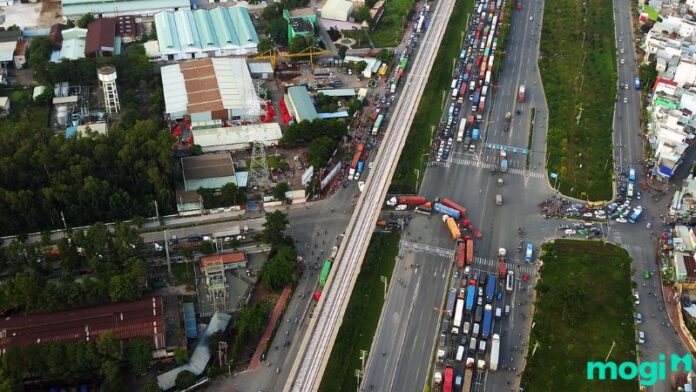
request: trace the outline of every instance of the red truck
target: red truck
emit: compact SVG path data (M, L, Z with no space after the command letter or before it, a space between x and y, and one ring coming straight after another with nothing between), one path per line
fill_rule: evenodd
M472 265L474 260L474 242L472 238L467 236L465 239L466 239L466 264L468 265Z
M361 159L364 148L363 142L362 144L361 142L358 146L355 154L351 164L351 168L355 169L357 167L358 163Z
M522 7L522 2L521 0L517 0L517 2L516 7L517 11L521 11Z
M466 259L466 249L465 242L461 240L457 242L457 268L461 269L462 268L464 267Z
M464 217L466 214L466 209L460 205L444 197L441 201L442 204L446 206L454 209L459 211L460 213L460 217Z
M425 197L417 196L397 196L397 200L398 204L415 205L422 205L426 203L427 201Z
M467 118L467 123L466 123L468 127L472 127L474 124L474 115L469 115Z
M470 231L477 239L481 239L482 237L481 233L469 222L471 221L467 219L462 222L461 226L466 229Z
M498 278L501 279L505 279L507 275L507 263L503 260L504 261L499 261L498 266Z
M520 85L518 92L518 102L523 103L525 100L525 89L526 91L525 85Z

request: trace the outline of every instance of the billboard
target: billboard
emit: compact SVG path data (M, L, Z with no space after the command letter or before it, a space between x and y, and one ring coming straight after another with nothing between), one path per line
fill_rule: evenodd
M304 186L306 186L310 181L313 176L314 172L314 170L313 166L310 166L302 175L302 179L301 179L303 187Z
M320 189L323 190L335 176L341 168L343 162L339 162L329 173L325 178L321 180L320 185Z

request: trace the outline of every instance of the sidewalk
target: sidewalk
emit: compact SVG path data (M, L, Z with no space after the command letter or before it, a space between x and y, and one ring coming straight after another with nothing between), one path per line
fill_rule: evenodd
M256 370L260 365L260 358L271 338L274 329L278 321L281 316L286 303L289 297L290 291L290 286L286 286L283 291L274 309L271 317L261 338L247 370Z
M663 286L663 297L668 316L675 330L678 334L683 344L687 347L690 352L696 352L696 344L694 344L693 340L690 336L690 332L684 329L682 319L678 305L677 300L674 300L675 293L672 286Z

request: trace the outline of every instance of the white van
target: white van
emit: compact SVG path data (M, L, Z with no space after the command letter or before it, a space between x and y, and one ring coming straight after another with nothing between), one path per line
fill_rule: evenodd
M466 321L468 322L465 322L462 330L463 332L463 334L468 335L468 334L470 330L470 322Z
M464 346L460 345L459 345L457 350L456 357L456 361L461 362L463 359L463 357L465 350Z
M504 313L507 317L510 313L510 305L505 305L505 309Z
M483 354L486 350L486 341L482 340L479 343L479 352Z
M475 338L471 338L469 346L469 350L473 352L474 351L477 349L477 339Z
M634 195L634 184L632 183L628 183L626 196L629 198L632 198Z
M478 337L479 331L479 323L474 323L473 326L473 330L472 334L474 337Z

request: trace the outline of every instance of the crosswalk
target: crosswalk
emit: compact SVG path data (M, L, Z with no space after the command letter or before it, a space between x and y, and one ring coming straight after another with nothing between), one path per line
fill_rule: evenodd
M426 253L433 254L453 260L454 258L454 250L440 247L417 243L405 240L400 240L400 246L402 249L421 253Z
M510 263L506 263L509 270L514 270L518 273L525 273L530 275L534 273L534 266L530 264L523 264L516 268L514 264ZM474 257L474 266L480 266L497 267L498 263L497 259L492 259L480 257Z
M452 158L451 161L454 164L477 167L489 170L493 169L497 167L497 165L479 160L475 160L456 158ZM528 177L540 179L546 178L545 177L544 173L539 172L527 171L521 169L515 168L508 168L508 174L518 175Z

